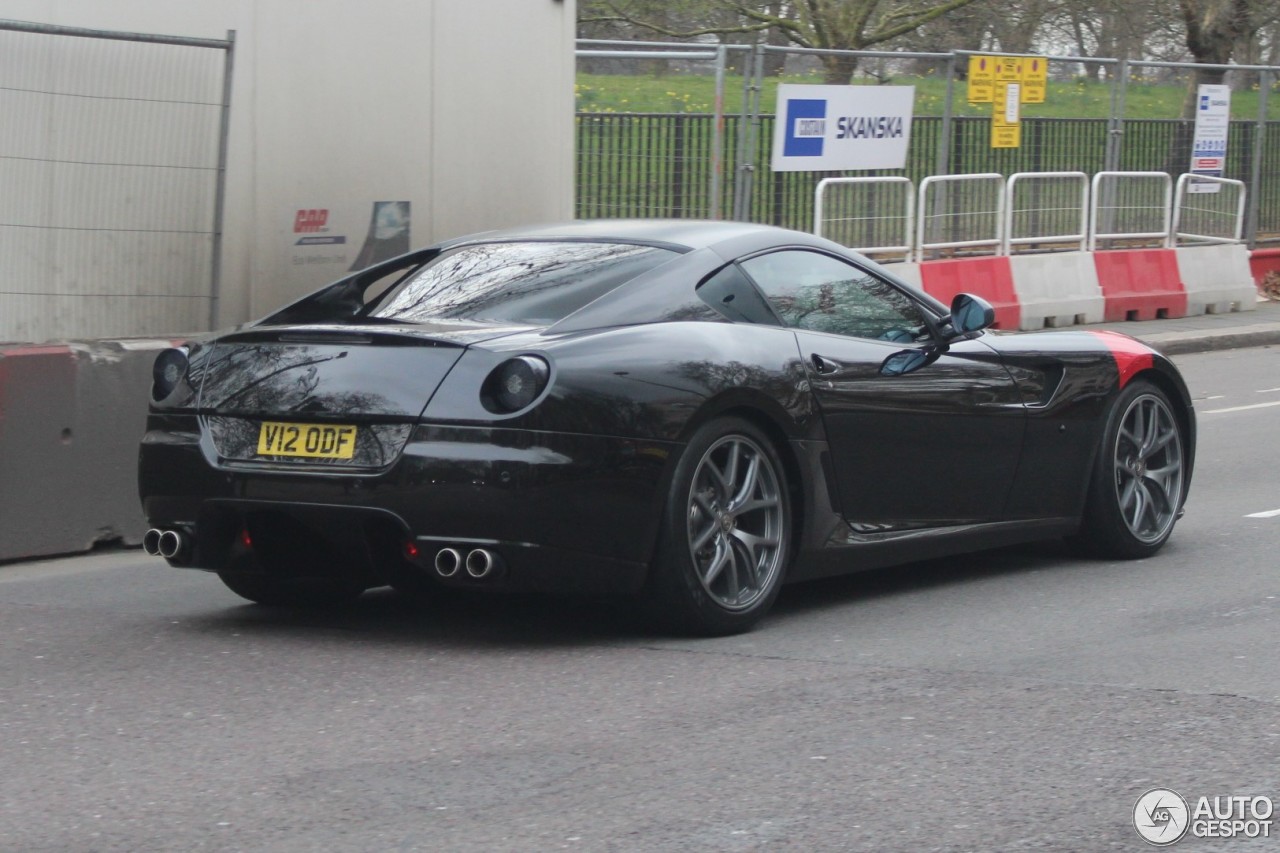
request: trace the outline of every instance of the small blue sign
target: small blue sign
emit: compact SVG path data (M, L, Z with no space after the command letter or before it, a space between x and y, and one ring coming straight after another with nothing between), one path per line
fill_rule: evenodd
M823 153L827 107L827 101L823 99L791 99L787 103L784 149L784 157L805 156L821 157Z

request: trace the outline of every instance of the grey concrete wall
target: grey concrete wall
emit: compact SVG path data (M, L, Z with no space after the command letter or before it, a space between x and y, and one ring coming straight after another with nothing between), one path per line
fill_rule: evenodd
M172 344L168 340L75 342L45 346L0 346L0 561L86 550L100 542L139 543L145 528L137 495L136 466L138 443L144 429L152 363L158 351Z

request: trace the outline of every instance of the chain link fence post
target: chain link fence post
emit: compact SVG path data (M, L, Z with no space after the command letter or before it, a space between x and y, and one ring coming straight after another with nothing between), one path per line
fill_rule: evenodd
M950 155L953 119L953 102L955 86L955 74L956 64L963 54L953 52L947 66L946 89L942 107L943 111L940 122L935 169L935 175L946 175L950 173Z
M1254 136L1248 187L1247 207L1244 238L1248 247L1252 249L1256 247L1259 227L1259 213L1263 182L1263 167L1269 104L1269 95L1273 80L1273 73L1269 70L1262 70L1259 74L1258 101L1258 110L1254 128Z
M725 129L725 107L724 100L726 57L726 47L722 44L717 46L714 67L715 83L713 109L713 127L711 153L708 218L714 220L721 219L721 195L722 191Z
M751 221L751 214L756 166L755 159L758 148L757 141L761 118L761 96L763 85L764 45L756 44L744 62L744 89L743 110L739 119L739 146L740 154L735 175L734 219L738 221Z
M236 31L228 29L226 39L227 45L224 58L222 99L218 146L213 228L209 312L209 329L217 329L220 324L219 313L220 309L226 185L231 111L231 103Z
M1120 170L1121 151L1123 146L1125 101L1129 77L1129 62L1121 59L1111 80L1110 105L1104 171L1116 171Z

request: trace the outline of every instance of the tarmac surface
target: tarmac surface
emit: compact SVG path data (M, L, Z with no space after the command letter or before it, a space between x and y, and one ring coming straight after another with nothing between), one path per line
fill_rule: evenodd
M1255 310L1216 314L1207 314L1176 319L1141 321L1124 321L1066 328L1116 331L1130 335L1149 344L1167 355L1171 355L1280 344L1280 302L1267 300L1257 302Z

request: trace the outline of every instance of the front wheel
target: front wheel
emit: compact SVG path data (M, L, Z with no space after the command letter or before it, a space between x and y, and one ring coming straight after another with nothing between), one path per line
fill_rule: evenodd
M1074 541L1085 550L1103 557L1138 558L1154 554L1167 540L1182 509L1187 482L1184 430L1163 390L1144 380L1133 380L1118 397L1107 420L1101 446L1091 480L1083 524Z
M749 630L766 614L776 598L785 576L791 542L791 513L783 466L770 440L750 422L739 418L722 418L707 423L695 433L677 465L664 512L662 531L646 594L650 611L662 623L677 630L704 635L727 635Z

